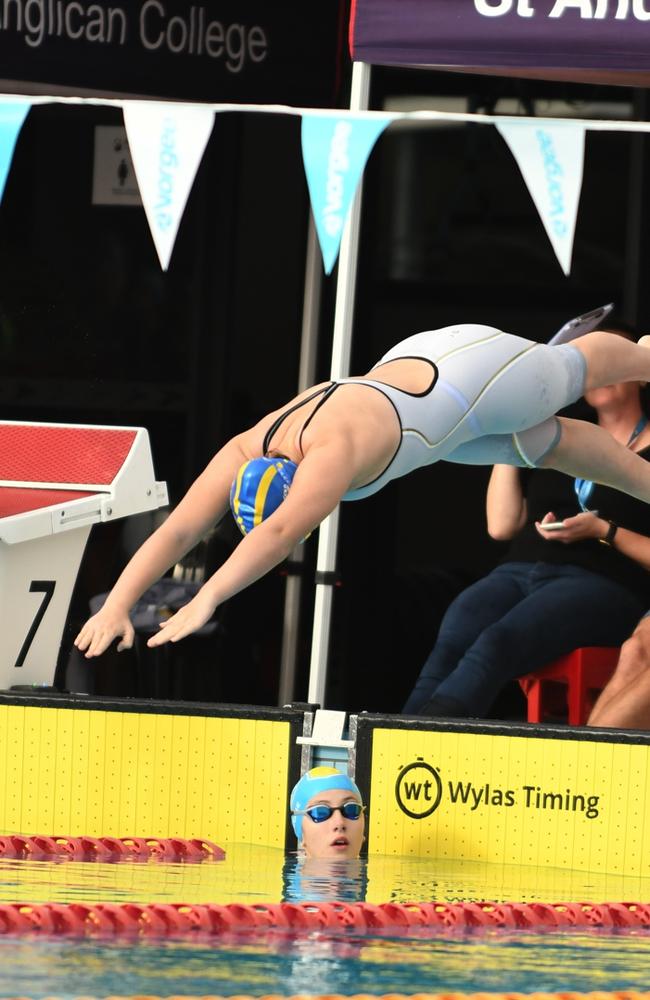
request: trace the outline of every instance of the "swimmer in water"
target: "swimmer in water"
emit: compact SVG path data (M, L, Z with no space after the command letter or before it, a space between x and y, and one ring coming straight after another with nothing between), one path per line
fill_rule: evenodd
M351 779L334 768L320 766L306 772L292 790L290 799L291 821L300 847L307 858L332 859L357 859L365 837L365 809L359 789Z

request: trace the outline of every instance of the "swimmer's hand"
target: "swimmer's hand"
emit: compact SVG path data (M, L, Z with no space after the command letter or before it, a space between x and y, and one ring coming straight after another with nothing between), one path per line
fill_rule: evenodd
M74 641L74 645L89 658L102 655L115 639L121 639L116 650L120 652L133 646L134 638L134 628L126 611L115 611L105 605L85 623Z
M544 530L543 524L557 521L556 515L549 511L541 521L535 522L537 533L547 541L568 544L590 539L601 539L606 533L609 525L607 521L600 517L594 512L582 512L574 516L563 518L563 527L552 531Z
M175 642L198 630L210 620L217 606L217 602L203 588L192 600L172 616L160 624L160 631L147 641L147 646L153 648L169 642Z

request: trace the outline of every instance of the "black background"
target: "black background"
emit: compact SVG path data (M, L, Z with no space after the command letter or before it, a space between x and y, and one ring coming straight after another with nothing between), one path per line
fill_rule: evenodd
M204 10L204 22L218 21L226 31L230 25L240 25L245 32L255 25L262 29L268 42L266 58L257 62L247 60L238 73L228 69L226 56L193 55L185 51L172 51L165 43L152 50L141 43L139 22L144 0L98 4L106 11L120 7L125 13L126 30L123 45L116 40L96 43L83 37L72 39L63 34L45 34L38 45L35 32L27 32L25 0L11 1L0 13L0 72L5 80L26 81L29 93L49 83L60 90L87 91L109 94L126 94L214 102L283 103L328 106L337 101L345 40L345 5L335 0L310 0L309 4L291 0L271 4L263 0L199 0L192 4L184 0L158 0L159 7L151 7L149 41L153 41L173 18L180 18L189 26L191 8ZM85 0L70 13L73 33L78 33L89 21L90 0ZM57 26L59 6L65 12L70 0L40 0L49 25L49 10L53 10L53 24ZM180 29L172 32L172 46L180 47ZM27 17L34 26L38 25L36 9Z

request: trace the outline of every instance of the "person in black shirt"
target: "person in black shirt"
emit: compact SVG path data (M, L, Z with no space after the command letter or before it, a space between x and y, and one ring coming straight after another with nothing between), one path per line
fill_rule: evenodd
M451 604L443 619L436 643L402 711L408 715L460 717L485 717L501 688L512 679L535 670L580 646L621 646L650 604L650 518L647 505L614 489L574 478L550 469L521 470L504 464L494 466L487 495L488 533L497 540L512 540L505 560L488 575L461 593ZM588 391L584 397L596 414L598 424L609 432L614 439L650 462L650 425L641 405L641 384L627 382Z

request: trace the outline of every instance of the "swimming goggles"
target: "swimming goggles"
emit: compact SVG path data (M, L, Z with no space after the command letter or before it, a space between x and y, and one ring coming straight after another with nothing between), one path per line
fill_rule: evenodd
M293 815L307 815L315 823L320 823L330 819L335 811L339 811L345 820L358 820L365 810L365 806L361 805L356 802L348 802L340 806L331 806L323 804L313 806L305 810L297 810L293 811Z

